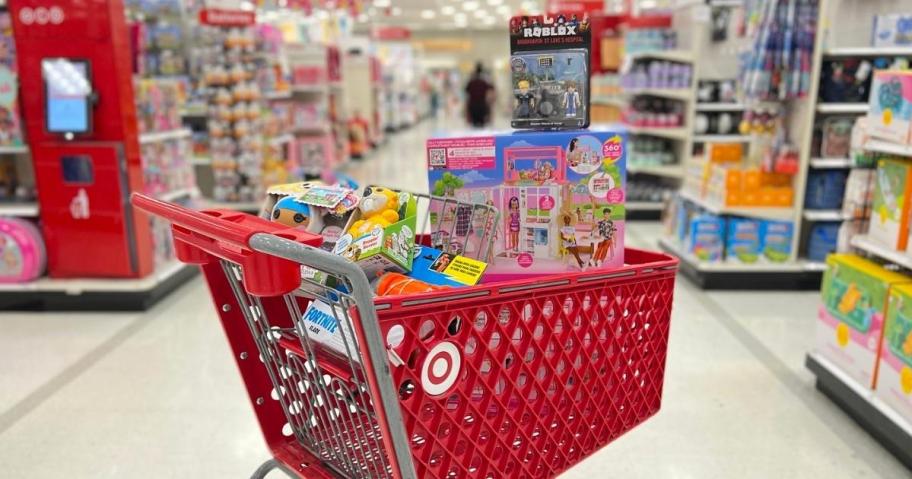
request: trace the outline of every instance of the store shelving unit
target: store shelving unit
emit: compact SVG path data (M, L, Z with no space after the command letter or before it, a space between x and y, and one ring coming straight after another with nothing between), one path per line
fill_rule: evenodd
M851 168L854 164L851 159L847 158L811 158L809 162L812 168L823 169L834 169Z
M693 135L693 143L749 143L753 138L749 135L744 135L734 134L730 135L710 134L702 134L698 135Z
M32 202L0 202L0 216L32 217L37 217L39 214L39 207L38 203Z
M139 135L139 140L140 144L146 144L167 141L188 138L192 135L191 130L186 128L177 129L158 132L143 133Z
M818 113L827 114L863 114L868 112L868 103L818 103L815 108Z
M912 469L912 424L876 397L871 389L863 387L822 356L812 352L806 356L805 366L816 376L816 388L852 417L857 423L907 467Z
M695 111L700 112L730 112L741 111L745 109L745 105L741 103L711 102L709 103L698 102L695 107Z
M733 207L720 205L712 201L694 194L686 189L682 189L680 193L680 197L697 204L709 212L718 215L724 215L750 217L773 220L791 220L795 212L793 208L777 207Z
M867 254L907 269L912 270L912 255L906 252L900 252L888 247L865 235L859 235L853 237L850 242L851 246L860 250Z
M678 165L654 166L636 165L632 165L627 168L629 173L640 173L647 174L659 177L678 179L682 178L683 174L682 168Z

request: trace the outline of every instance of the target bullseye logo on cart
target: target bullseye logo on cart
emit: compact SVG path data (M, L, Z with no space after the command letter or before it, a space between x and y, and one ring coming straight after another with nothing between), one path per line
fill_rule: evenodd
M431 396L439 396L448 392L453 386L458 378L461 367L461 357L458 348L451 342L440 342L432 348L425 359L422 367L421 380L424 391Z

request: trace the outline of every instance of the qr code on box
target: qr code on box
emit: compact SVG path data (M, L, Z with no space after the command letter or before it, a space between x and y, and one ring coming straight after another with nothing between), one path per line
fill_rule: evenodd
M429 150L429 167L446 167L446 148L433 148Z

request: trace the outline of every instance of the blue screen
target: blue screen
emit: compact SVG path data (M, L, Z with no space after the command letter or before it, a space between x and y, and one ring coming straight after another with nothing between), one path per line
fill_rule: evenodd
M88 131L88 108L87 99L83 98L54 98L52 97L48 99L47 112L47 127L50 132L84 132Z
M57 133L84 133L90 130L90 96L92 92L92 87L88 78L88 63L84 61L61 58L47 58L42 60L42 72L46 87L46 99L47 131Z

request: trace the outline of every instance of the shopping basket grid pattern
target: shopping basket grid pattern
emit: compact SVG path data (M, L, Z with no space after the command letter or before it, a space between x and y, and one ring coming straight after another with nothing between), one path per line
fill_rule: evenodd
M660 406L676 261L664 255L628 249L625 268L466 287L419 295L372 298L365 274L350 262L314 247L321 240L251 216L225 211L195 212L139 196L134 205L172 221L176 252L180 260L201 265L265 437L279 465L288 472L309 478L552 478L657 412ZM482 258L490 252L491 234L485 230L497 213L488 206L424 197L430 225L421 241ZM309 334L304 315L312 304L331 312L341 341L333 348Z

